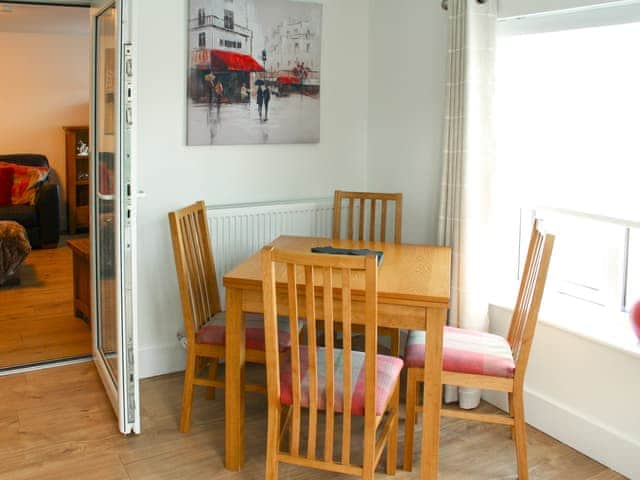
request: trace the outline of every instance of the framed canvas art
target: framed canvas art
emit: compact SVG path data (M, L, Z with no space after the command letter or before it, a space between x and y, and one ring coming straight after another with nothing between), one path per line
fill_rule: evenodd
M320 139L321 49L322 4L284 0L189 0L189 49L187 137L187 145L223 145L317 143Z

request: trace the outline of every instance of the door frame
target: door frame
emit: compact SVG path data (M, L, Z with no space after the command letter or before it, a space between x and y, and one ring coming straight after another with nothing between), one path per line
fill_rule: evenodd
M135 197L131 172L133 165L133 122L129 116L133 114L133 95L134 87L132 79L125 81L123 71L125 51L131 61L126 68L133 68L131 38L131 4L129 0L99 0L100 6L91 10L91 18L91 150L94 160L91 164L90 213L92 231L96 233L99 223L96 200L99 195L97 177L97 116L100 112L96 110L97 84L99 73L97 51L97 23L100 16L115 6L116 20L114 62L114 118L118 120L114 133L114 174L117 189L114 193L114 235L116 244L114 262L116 301L116 344L117 372L110 372L100 346L100 329L98 323L97 293L99 289L98 252L98 237L94 234L91 239L92 325L93 334L92 345L94 363L116 414L120 431L125 434L140 433L140 410L137 362L137 326L135 320L135 265Z

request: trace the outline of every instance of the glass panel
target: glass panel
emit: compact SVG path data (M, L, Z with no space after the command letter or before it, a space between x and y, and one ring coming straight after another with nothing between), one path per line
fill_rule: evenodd
M103 355L115 384L118 375L117 346L117 329L118 313L116 309L117 302L116 263L116 246L117 242L115 224L115 186L114 177L115 173L116 141L114 133L117 128L114 103L115 91L116 57L115 53L116 43L116 11L115 6L104 11L97 19L97 38L96 105L95 114L96 136L95 140L96 148L96 226L95 230L98 264L97 308L98 312L98 348Z
M629 310L635 302L640 301L640 229L631 229L630 238L627 279L628 279L627 288L626 309Z
M622 298L622 276L624 257L624 228L620 226L566 215L542 213L538 215L545 220L557 236L549 275L551 282L559 292L573 297L619 309ZM527 253L525 244L522 252Z

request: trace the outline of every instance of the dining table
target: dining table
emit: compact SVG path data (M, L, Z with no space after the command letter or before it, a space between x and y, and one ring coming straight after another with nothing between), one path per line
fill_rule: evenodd
M327 246L350 249L368 249L384 252L378 275L378 326L410 330L428 331L425 356L420 475L420 479L435 479L438 475L438 462L442 376L443 333L450 301L451 248L438 246L291 236L280 236L270 244L277 248L310 253L311 248ZM245 336L244 313L263 313L262 275L259 251L224 275L223 284L226 289L225 431L225 468L232 471L240 471L244 465L245 363ZM354 315L364 315L364 299L358 297L358 283L353 283L354 293L352 309Z

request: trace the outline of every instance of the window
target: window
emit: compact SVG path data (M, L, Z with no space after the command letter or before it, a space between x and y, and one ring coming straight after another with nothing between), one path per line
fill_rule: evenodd
M635 302L640 301L640 228L632 228L629 233L628 267L626 274L627 279L625 305L627 311L632 307Z
M219 41L219 46L223 47L224 45L224 41L225 40L221 39Z
M199 48L206 48L206 33L204 32L200 32L198 35L198 42Z
M225 46L227 48L241 48L241 42L239 42L228 40L220 40L220 44L221 46Z
M634 184L640 176L640 136L637 131L640 108L640 64L637 60L637 47L640 43L640 22L599 25L588 22L567 29L557 28L570 14L544 26L524 32L513 19L498 39L496 74L496 137L497 143L495 208L494 215L503 231L508 231L521 219L530 229L531 209L554 225L558 234L550 274L550 287L562 294L620 310L629 308L633 298L640 298L640 240L639 221L640 189ZM521 235L521 254L529 236ZM628 22L632 17L626 14L623 21ZM603 17L612 18L611 12Z
M224 25L226 29L233 30L234 28L234 11L225 9L224 12Z
M199 10L198 8L198 25L201 26L205 25L206 19L205 11L204 8L200 8Z

